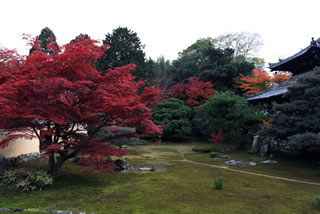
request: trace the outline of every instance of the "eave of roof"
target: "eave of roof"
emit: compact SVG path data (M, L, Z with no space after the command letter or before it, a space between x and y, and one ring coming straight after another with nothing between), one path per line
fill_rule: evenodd
M311 70L314 67L320 64L320 39L314 40L312 39L311 44L294 55L282 60L278 60L280 61L276 63L269 63L269 68L274 71L274 70L283 71L289 71L295 74L303 73L303 72ZM312 63L306 61L309 57L311 59ZM319 60L314 60L311 58L315 58Z
M263 93L256 94L255 96L251 97L247 97L247 101L260 100L267 99L271 97L282 95L288 91L286 87L281 87L283 88L278 88L271 90L270 88L268 91L264 91Z

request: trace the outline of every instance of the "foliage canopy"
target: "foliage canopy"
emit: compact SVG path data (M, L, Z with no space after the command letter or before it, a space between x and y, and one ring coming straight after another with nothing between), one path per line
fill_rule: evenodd
M239 77L239 73L242 73L246 75L249 74L254 67L253 64L247 62L242 58L238 58L236 59L233 55L234 51L228 48L224 49L215 48L210 39L201 39L196 42L182 52L177 60L174 60L170 69L170 71L174 76L174 80L179 83L182 83L191 77L200 77L200 80L207 82L207 81L211 81L217 91L223 91L232 90L237 91L234 87L234 80Z
M316 124L320 124L320 70L318 67L312 74L304 77L297 80L297 83L289 87L288 88L288 92L283 96L290 101L273 106L276 114L272 115L271 126L266 127L262 132L262 133L270 135L278 139L284 140L288 140L289 145L290 145L299 152L303 153L314 152L320 152L320 127Z
M109 46L108 50L98 59L97 65L97 69L101 71L105 71L107 69L112 69L116 67L124 66L132 63L136 65L136 69L132 73L139 80L148 78L148 71L146 70L145 59L144 46L141 42L136 32L131 30L126 27L119 27L114 29L112 33L108 33L102 43Z
M151 119L154 123L160 125L164 125L163 132L163 137L180 137L191 134L192 127L191 120L191 110L189 106L185 105L183 101L173 98L168 99L170 100L164 100L159 103L155 109L153 109L153 113Z
M63 163L76 155L84 155L81 164L101 169L113 169L113 163L108 156L113 155L121 156L127 153L110 146L95 139L95 134L102 128L108 126L115 126L138 127L143 132L151 134L158 134L162 131L148 119L152 114L147 105L156 101L155 97L160 93L157 89L145 87L140 96L136 93L145 84L141 81L137 81L129 72L136 67L132 64L107 70L103 74L95 69L95 62L104 52L107 47L98 45L97 41L80 37L76 41L60 47L47 45L48 50L52 51L56 54L47 54L38 49L34 50L30 56L20 58L8 51L3 51L5 59L0 65L3 69L0 74L0 124L0 128L12 132L9 136L0 142L0 146L5 146L8 142L17 138L39 138L41 149L49 154L49 172L54 175L58 174ZM88 125L92 125L96 127L89 138L85 131ZM21 134L12 134L17 131Z
M208 99L206 103L201 106L204 110L208 118L208 125L212 131L217 132L222 129L223 136L226 141L233 142L239 142L241 147L244 147L246 142L248 142L248 138L247 134L251 131L253 132L259 129L260 120L264 117L262 113L258 111L256 112L248 106L248 104L244 98L234 94L230 92L219 92L214 96Z

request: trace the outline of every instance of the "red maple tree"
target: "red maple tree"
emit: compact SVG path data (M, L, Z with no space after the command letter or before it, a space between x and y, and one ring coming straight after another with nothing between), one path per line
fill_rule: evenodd
M198 77L190 77L187 83L179 84L180 83L175 83L172 88L171 95L176 98L179 99L183 100L186 104L191 106L195 106L203 104L206 100L216 94L216 90L212 88L214 87L213 86L210 81L206 82L201 81Z
M112 170L114 165L110 158L111 155L120 156L128 152L113 147L103 142L107 139L97 140L94 135L103 128L109 126L117 126L136 127L142 132L150 134L161 134L161 128L148 119L152 113L147 104L155 102L159 91L153 88L145 88L140 96L137 92L145 83L137 80L129 72L136 67L131 64L101 73L95 69L95 62L106 50L107 46L99 46L98 42L90 39L79 38L76 42L60 46L47 46L55 54L47 54L36 48L37 42L32 43L36 50L29 56L20 57L13 51L5 50L1 51L0 72L0 128L15 134L10 134L0 142L0 146L5 146L9 141L19 138L39 138L41 151L46 151L49 157L49 172L53 175L58 175L61 167L65 161L77 155L82 155L80 164L97 168ZM94 129L88 137L87 131L89 125L93 125Z
M218 129L220 130L216 133L212 132L211 134L210 132L210 137L211 138L207 139L218 145L221 145L223 143L224 139L222 135L222 129Z
M276 84L279 84L291 78L291 75L283 73L278 73L273 76L269 74L265 71L259 71L258 69L254 69L251 76L244 76L244 75L240 73L239 75L241 76L240 80L236 82L240 85L237 86L242 89L243 92L244 90L244 94L249 95L263 91L268 89L272 87Z

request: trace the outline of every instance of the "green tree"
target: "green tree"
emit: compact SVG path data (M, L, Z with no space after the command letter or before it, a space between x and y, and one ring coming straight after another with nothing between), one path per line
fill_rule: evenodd
M174 137L180 137L191 134L192 127L191 120L191 111L190 107L186 106L183 101L173 98L168 99L170 100L164 100L159 103L156 108L152 110L153 114L152 113L151 119L154 124L160 125L164 125L163 134L163 138Z
M247 101L242 97L235 94L231 92L221 92L208 99L206 103L201 106L206 114L206 122L203 123L208 126L210 131L217 132L221 129L223 130L223 135L224 139L228 142L236 142L240 143L240 148L245 148L246 143L250 141L248 133L258 131L261 121L264 117L261 111L256 111L248 106Z
M52 48L57 48L58 46L56 40L56 38L53 32L50 28L46 27L42 29L40 35L37 37L38 41L36 41L34 46L29 50L29 54L32 54L33 51L37 49L39 49L43 52L49 54L54 54L54 50L51 48L47 48L50 46L54 47ZM37 46L39 47L36 47Z
M219 36L211 40L216 48L224 49L229 48L230 48L234 50L234 55L237 56L242 56L246 58L247 60L247 58L255 56L263 45L263 43L260 35L256 33L241 32L239 33L226 33Z
M235 92L240 93L240 90L234 88L234 82L236 78L239 78L239 73L250 74L254 67L252 63L246 62L244 58L240 59L233 56L233 50L228 48L226 49L215 48L210 38L205 39L201 39L196 42L180 53L179 58L173 61L170 71L174 76L174 80L177 82L182 83L186 81L191 77L200 77L201 80L205 82L210 81L212 82L214 88L218 91L223 91L232 90Z
M151 67L149 69L152 71L150 80L150 84L161 90L162 90L162 94L168 94L169 92L170 87L173 85L173 76L169 71L171 64L169 60L167 60L162 56L161 56L155 61L154 61L151 59L149 59L147 63L148 65L152 63Z
M312 75L306 76L297 80L297 83L289 87L288 88L288 92L283 96L290 102L275 105L274 110L275 114L272 115L271 126L266 127L261 133L269 135L278 139L288 141L289 146L300 154L304 154L312 152L320 152L320 75L320 69L317 67Z
M76 36L76 38L70 41L70 45L71 44L77 41L78 40L82 41L83 40L87 39L91 39L88 34L84 34L80 33L80 35Z
M114 29L112 33L108 33L102 43L110 46L103 56L98 60L97 65L97 69L101 71L105 71L107 69L123 66L132 63L136 65L136 69L131 73L136 76L138 80L144 79L148 79L148 70L146 67L144 48L136 32L130 30L126 27L119 27Z

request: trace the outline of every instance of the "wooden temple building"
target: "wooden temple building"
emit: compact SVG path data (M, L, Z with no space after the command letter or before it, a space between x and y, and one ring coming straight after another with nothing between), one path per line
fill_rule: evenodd
M320 66L320 38L316 40L312 39L311 44L297 53L285 59L279 59L279 62L275 63L269 63L269 68L273 71L278 71L291 72L293 77L281 84L279 84L274 87L259 93L246 97L247 101L252 104L263 103L268 103L277 102L279 103L284 101L283 96L287 91L287 87L295 83L300 78L304 76L312 74L313 70L316 66Z

